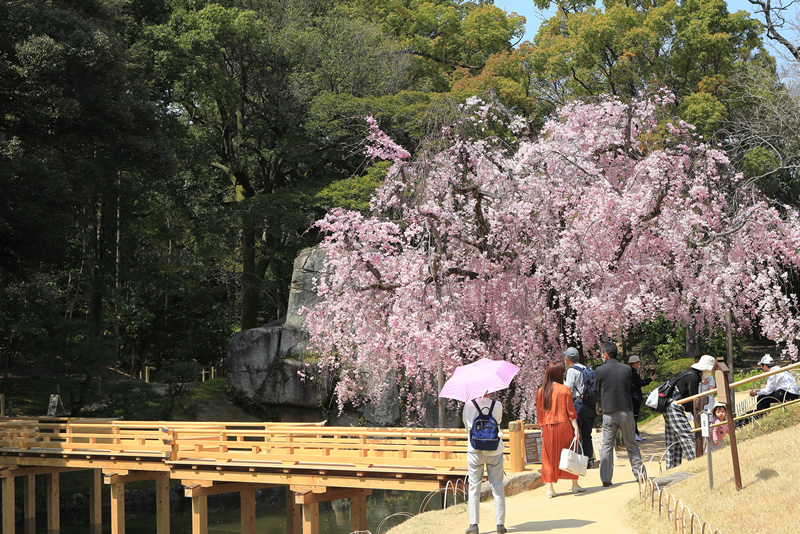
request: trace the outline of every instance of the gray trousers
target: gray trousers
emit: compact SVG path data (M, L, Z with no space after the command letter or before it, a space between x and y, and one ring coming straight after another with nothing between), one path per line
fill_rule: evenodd
M495 507L495 520L497 525L505 524L505 501L503 477L503 454L488 454L484 451L471 451L467 453L469 488L468 511L470 524L479 524L481 485L485 466L488 472L488 481L491 485Z
M614 448L617 429L621 430L634 477L637 477L643 466L640 451L635 439L635 420L632 411L617 411L603 414L603 430L601 454L600 477L602 482L611 483L613 474Z

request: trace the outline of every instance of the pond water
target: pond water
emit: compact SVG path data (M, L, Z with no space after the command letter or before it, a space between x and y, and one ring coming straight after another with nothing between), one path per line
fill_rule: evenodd
M400 515L387 519L390 515L406 513L416 516L424 506L424 511L442 509L442 496L420 492L375 490L367 499L368 528L373 534L382 533L406 520L408 516ZM213 503L209 501L208 521L210 534L240 534L240 513L238 495ZM256 498L257 533L282 533L286 531L285 504L277 504L274 498ZM349 507L346 500L320 504L320 534L350 534ZM133 512L126 510L125 534L151 534L155 532L155 508L148 510ZM191 500L183 497L176 507L174 502L170 516L170 534L191 534ZM88 530L83 514L62 514L61 529L62 534L86 534ZM103 509L103 534L112 532L109 522L110 513L107 507ZM37 513L37 533L47 534L44 514ZM452 505L452 495L447 501Z

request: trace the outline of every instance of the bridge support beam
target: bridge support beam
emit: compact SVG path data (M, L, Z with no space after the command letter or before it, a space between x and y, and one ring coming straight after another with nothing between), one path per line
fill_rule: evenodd
M24 530L25 534L35 534L36 513L35 506L35 474L29 474L24 476L23 504L24 520Z
M319 526L319 502L313 502L302 505L302 530L303 534L319 534L320 531Z
M157 534L169 534L170 525L169 510L169 473L165 472L147 471L103 470L105 483L110 485L111 489L112 534L125 534L125 513L124 509L125 497L125 484L129 482L155 480L156 486L156 516ZM99 490L97 494L99 499Z
M170 534L170 510L169 477L168 473L164 473L161 477L157 478L155 482L156 488L156 512L157 534Z
M208 519L207 496L202 494L192 497L192 534L208 534Z
M295 493L295 502L302 505L302 534L319 534L319 503L329 501L349 498L351 505L351 523L350 530L366 530L366 497L371 494L372 490L341 488L333 489L316 487L309 489L302 489Z
M360 495L354 496L350 498L350 504L351 506L350 511L351 531L367 531L367 511L366 500L367 494L363 493Z
M2 522L2 534L14 534L15 530L15 477L9 476L2 479L2 511L3 515Z
M255 487L248 487L240 491L241 517L241 534L256 534L255 492Z
M228 493L239 493L241 501L241 522L243 534L256 534L255 493L256 489L275 486L268 484L242 483L222 483L216 484L212 481L182 481L185 488L185 496L192 498L192 516L193 534L206 534L208 530L207 503L207 496Z
M102 534L102 471L94 468L91 472L89 498L89 522L90 528L89 530L91 534Z
M49 534L60 532L60 472L47 473L47 530Z
M112 534L125 534L125 494L124 483L114 483L110 485L111 522L111 530Z
M301 505L295 502L295 492L287 486L286 489L286 534L302 534L301 511Z

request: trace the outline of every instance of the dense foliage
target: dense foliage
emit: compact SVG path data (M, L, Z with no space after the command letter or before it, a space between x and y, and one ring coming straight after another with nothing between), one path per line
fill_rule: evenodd
M147 365L179 395L182 382L223 357L232 333L285 315L292 264L299 250L319 242L312 223L340 207L368 216L372 194L383 182L390 165L370 161L364 154L364 138L385 131L414 158L434 162L454 138L437 136L459 112L455 105L478 93L499 98L498 113L524 116L510 129L499 120L483 124L492 137L476 128L462 133L463 148L487 142L511 161L552 131L557 109L580 98L610 93L622 108L641 91L667 85L676 97L667 110L694 124L728 154L735 168L772 198L789 205L797 200L797 98L789 85L775 78L774 62L761 49L761 26L743 13L732 13L720 2L557 3L557 14L540 28L534 43L520 43L524 20L487 0L23 0L0 3L0 268L0 349L6 378L29 373L51 393L58 389L74 415L101 400L110 414L129 401L103 376L109 369L137 376ZM575 306L593 310L597 289L584 296L563 293L564 272L553 277L547 303L558 312L558 340L580 332L585 344L608 329L602 321L587 331ZM445 346L466 343L457 359L472 357L495 335L487 325L469 323L475 341L445 339ZM487 267L510 253L474 220L477 244L487 251ZM655 128L649 138L637 138L642 155L666 148L679 135ZM539 227L550 207L535 222L506 222L492 229L515 227L529 241L553 228ZM440 190L435 199L463 207L477 201L472 191L452 197ZM376 203L396 225L399 207L381 204L392 196L384 186ZM636 339L639 316L621 319L622 338ZM556 337L531 336L529 354L552 347ZM493 187L520 189L527 174L515 172ZM791 338L789 318L783 327L762 325L774 337ZM409 198L425 198L409 166ZM550 251L535 263L538 276L552 268ZM4 393L20 399L30 388L17 388L11 380ZM434 282L435 299L445 299L451 285ZM668 311L669 326L680 329L687 318ZM447 275L466 284L480 269ZM419 369L434 370L425 355L434 345L421 351ZM698 331L703 331L705 310L696 310ZM795 272L788 272L784 287L796 286ZM513 217L532 211L531 206L516 206ZM740 309L740 327L754 318ZM484 209L496 209L488 196L480 201ZM682 293L674 307L694 302ZM363 121L374 116L374 131ZM439 274L454 268L436 265Z

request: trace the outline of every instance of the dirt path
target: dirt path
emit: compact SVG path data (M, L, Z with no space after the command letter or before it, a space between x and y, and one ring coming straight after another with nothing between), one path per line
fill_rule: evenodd
M506 499L506 528L512 533L547 532L592 534L596 533L633 534L640 532L629 524L625 510L628 502L638 497L638 483L634 480L624 448L618 448L612 487L604 488L599 477L599 469L592 469L578 482L586 489L586 493L573 495L569 492L571 481L559 481L555 486L560 495L551 499L546 497L546 489L542 487ZM430 512L416 517L391 530L391 534L459 534L468 526L468 517L465 505L457 505L442 511ZM640 428L646 442L640 444L644 464L654 476L658 476L659 470L658 458L652 459L654 455L662 455L664 448L663 419L659 417ZM491 500L481 504L480 521L481 534L496 532L494 522L494 504Z

